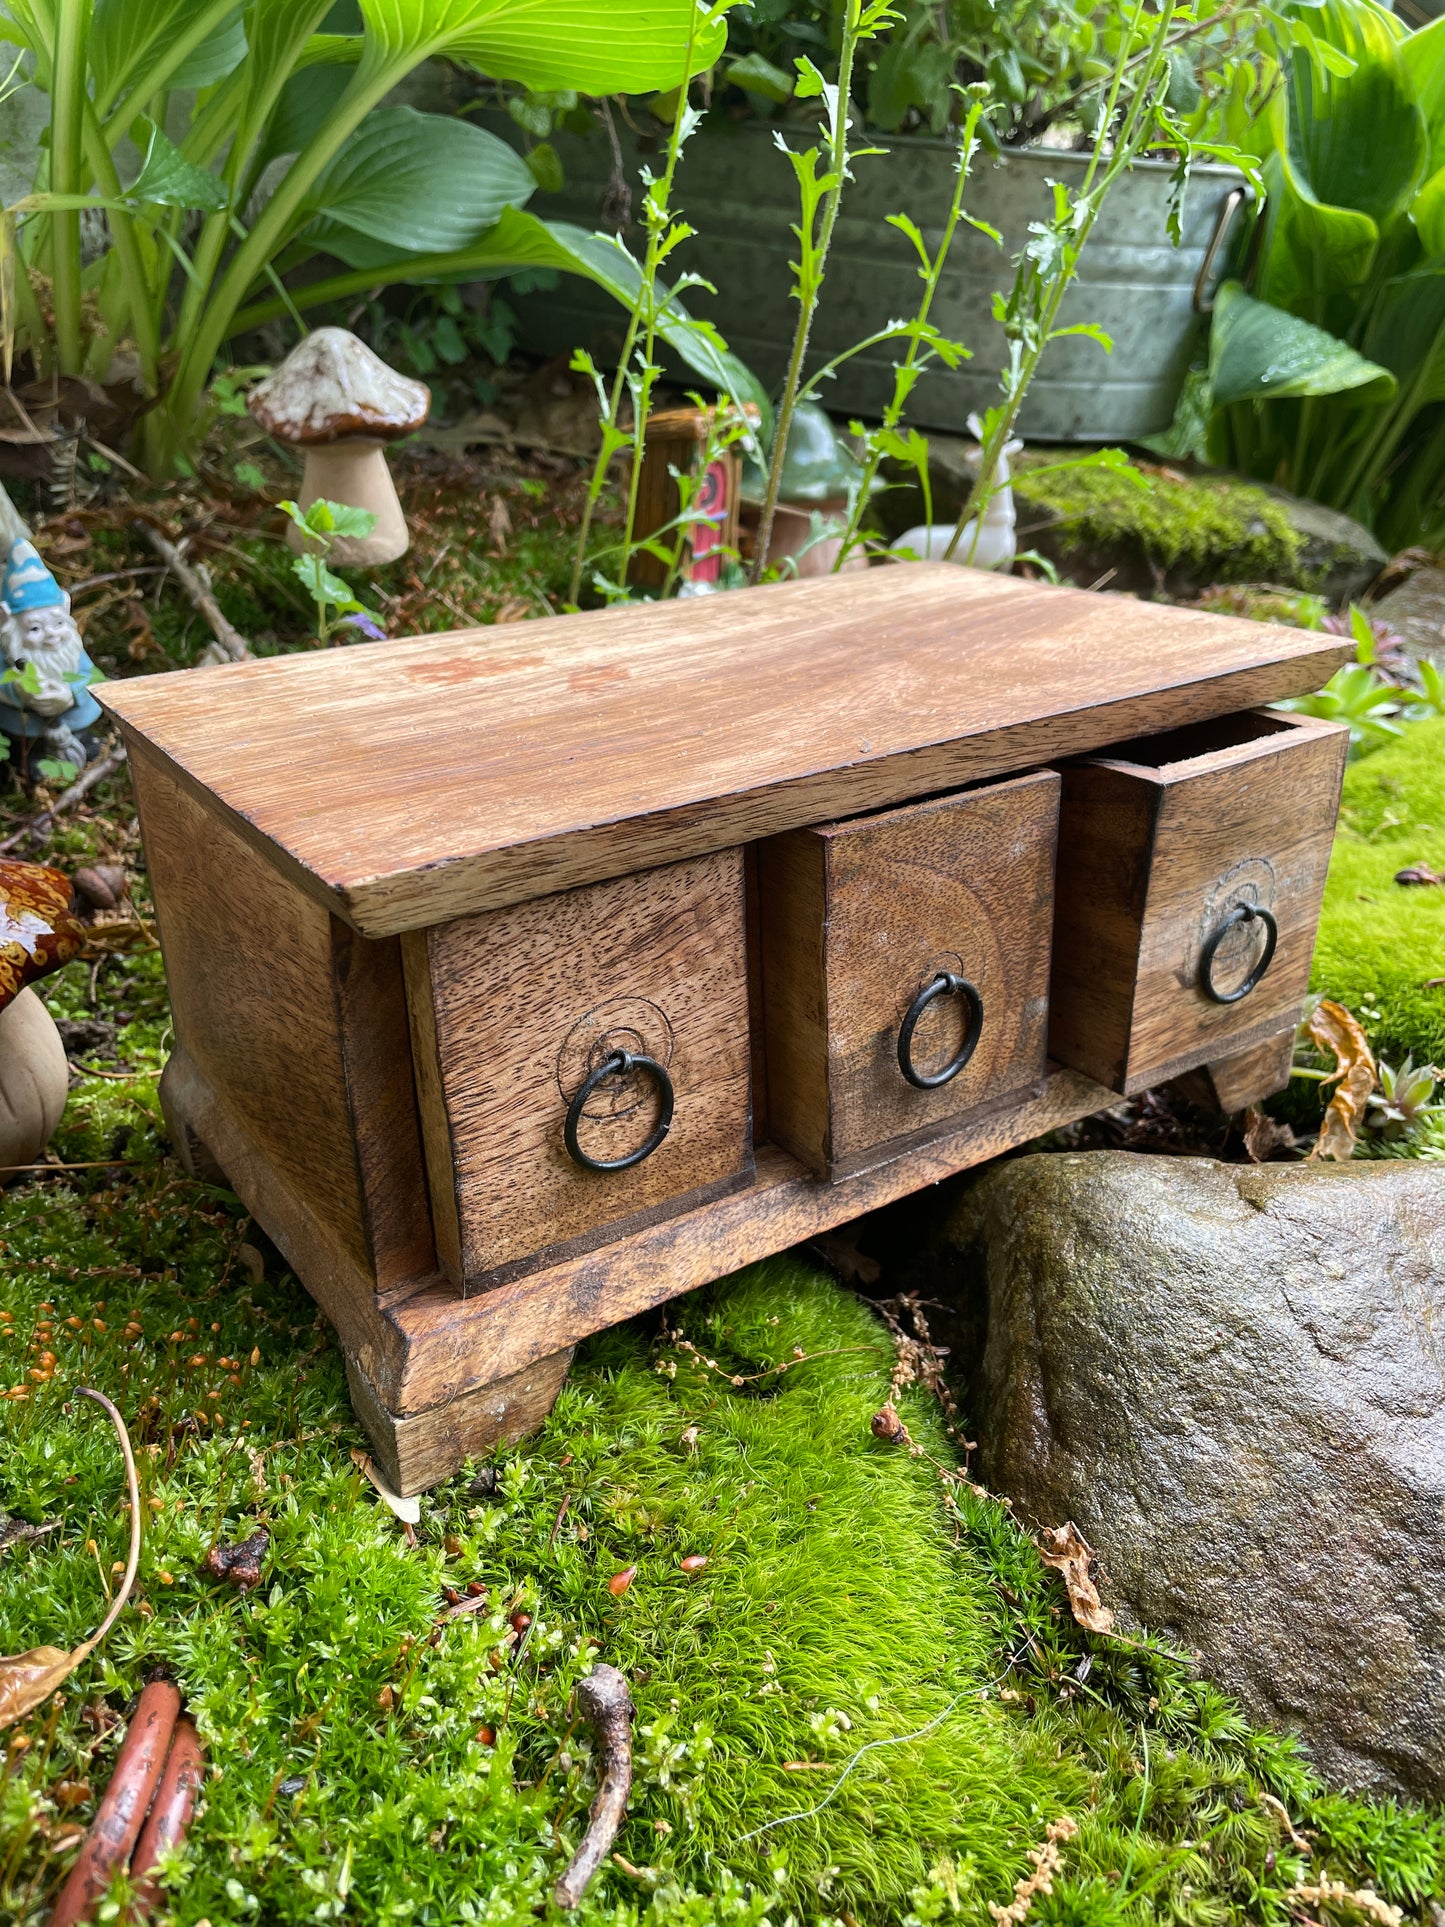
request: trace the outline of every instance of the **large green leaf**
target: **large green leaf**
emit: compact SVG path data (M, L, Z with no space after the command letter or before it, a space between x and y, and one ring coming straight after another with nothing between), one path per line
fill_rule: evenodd
M608 291L628 310L636 303L641 279L638 263L616 239L565 223L547 222L517 208L508 208L490 234L467 252L476 274L495 274L527 267L544 267L581 275ZM746 364L731 353L713 325L690 315L676 298L667 304L658 331L675 354L706 381L739 402L757 406L766 428L772 413L766 392Z
M490 232L464 249L431 256L402 255L367 263L362 271L299 286L294 299L304 308L388 284L487 279L530 268L546 268L580 275L599 285L630 311L637 299L641 274L635 259L615 239L564 223L546 223L524 210L508 207ZM766 392L747 365L730 352L712 324L690 316L680 300L668 301L657 332L681 361L717 390L758 408L765 442L771 431L771 406ZM236 316L236 331L243 332L281 313L279 302L269 300L248 308Z
M244 70L244 87L237 111L236 144L229 170L235 180L254 180L269 159L280 153L297 152L309 141L349 80L349 73L338 73L340 88L329 88L318 118L314 96L306 91L312 69L304 63L316 37L313 31L329 10L323 0L255 0L246 15L251 49ZM330 79L335 70L317 68ZM299 90L293 101L291 91L293 85Z
M1227 282L1216 295L1210 338L1210 379L1213 402L1219 407L1240 401L1331 395L1349 391L1356 402L1383 402L1395 393L1395 375L1323 330L1248 295L1237 282Z
M1424 254L1431 261L1445 260L1445 165L1423 183L1411 206L1410 213L1418 234Z
M703 72L720 58L726 42L726 22L698 0L360 0L367 31L363 72L383 71L425 53L446 54L494 77L518 81L536 91L573 90L599 95L673 89L683 81L683 54L690 28L695 29L687 73Z
M1400 57L1411 81L1418 104L1425 118L1431 141L1430 167L1433 171L1445 166L1445 14L1405 38L1399 49Z
M248 46L242 7L238 5L232 14L201 42L171 75L168 83L171 88L197 89L211 85L235 71L246 57Z
M345 145L311 191L305 211L318 217L306 233L321 247L356 266L372 265L402 249L417 253L441 253L465 247L494 226L505 207L523 205L535 190L535 178L515 149L474 123L402 106L375 111ZM383 252L363 248L360 259L350 249L357 237L382 246Z
M315 64L304 67L292 75L282 89L275 109L266 127L262 158L267 161L280 155L298 153L307 145L350 84L351 75L344 67L330 64Z
M192 210L221 211L230 204L226 185L212 173L189 162L158 126L144 121L137 127L146 131L147 143L141 171L134 183L126 191L126 199L138 204Z
M1325 12L1334 31L1329 37L1357 62L1348 76L1329 72L1307 41L1294 47L1288 73L1286 154L1290 173L1300 192L1315 204L1359 211L1385 229L1403 212L1425 174L1429 156L1429 133L1396 39L1378 7L1355 0L1331 0Z
M1417 408L1445 399L1445 263L1393 278L1382 286L1362 342L1362 350L1397 376L1401 390Z
M176 84L176 75L206 47L226 45L224 31L236 12L236 0L95 0L88 48L96 110L103 120L123 94L135 108L146 104L155 93Z
M1317 200L1294 174L1285 153L1272 154L1263 173L1267 188L1264 241L1256 281L1257 294L1272 304L1321 323L1329 319L1344 329L1377 255L1380 233L1372 217L1352 208L1331 206Z

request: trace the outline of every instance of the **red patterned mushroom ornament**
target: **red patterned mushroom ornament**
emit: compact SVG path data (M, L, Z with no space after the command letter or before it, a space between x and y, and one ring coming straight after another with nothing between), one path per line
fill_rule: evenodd
M71 884L61 872L42 865L0 859L0 1183L37 1159L59 1123L68 1090L68 1061L56 1024L30 985L78 955L86 937L85 925L71 912Z

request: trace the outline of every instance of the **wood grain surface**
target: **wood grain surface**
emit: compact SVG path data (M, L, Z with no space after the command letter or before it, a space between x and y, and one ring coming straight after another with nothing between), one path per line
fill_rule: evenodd
M412 1496L453 1475L467 1458L485 1455L499 1443L513 1441L536 1429L550 1412L573 1358L573 1347L538 1360L518 1373L412 1416L398 1416L386 1407L361 1365L351 1355L346 1358L347 1380L353 1408L371 1443L381 1469L399 1495Z
M1350 654L1335 638L936 564L912 564L573 617L108 683L97 693L132 744L151 743L184 781L215 794L242 835L267 848L318 901L375 938L1038 765L1121 739L1317 688Z
M1211 1062L1177 1079L1177 1086L1187 1098L1231 1116L1285 1089L1291 1075L1297 1028L1294 1024L1232 1056Z
M1061 779L1053 772L1042 772L909 807L769 839L758 850L769 1115L772 1136L817 1173L843 1177L955 1123L980 1106L1044 1082L1055 845ZM978 1043L966 1067L943 1087L919 1090L903 1077L896 1052L900 1029L911 1001L940 971L961 973L979 990L985 1012ZM914 1032L913 1061L926 1073L946 1065L962 1044L968 1009L954 996L931 1004Z
M750 1040L742 852L735 849L460 920L403 939L439 1250L463 1290L495 1283L522 1265L530 1267L746 1179L751 1169ZM652 1155L628 1170L602 1173L581 1168L567 1153L563 1132L568 1106L590 1072L619 1048L646 1054L664 1065L675 1087L671 1131ZM602 1082L587 1103L578 1135L581 1149L601 1161L627 1156L646 1141L658 1121L660 1092L653 1074L640 1070Z
M333 985L331 917L232 831L229 823L181 788L155 759L142 753L131 760L178 1044L208 1083L225 1094L226 1103L268 1164L283 1167L359 1273L374 1277L373 1254L347 1083L341 1021Z
M398 1419L425 1413L521 1373L580 1339L992 1157L1116 1102L1118 1097L1073 1072L1052 1068L1044 1093L988 1111L909 1155L833 1185L819 1181L778 1147L763 1146L746 1188L499 1287L463 1298L440 1276L402 1301L380 1308L331 1232L290 1184L291 1171L269 1167L225 1103L179 1051L165 1073L168 1108L215 1155L234 1188L336 1325L346 1359L359 1366L386 1412Z
M1060 836L1049 1048L1054 1058L1130 1094L1200 1065L1249 1052L1295 1024L1306 990L1349 739L1342 725L1271 711L1131 744L1065 771ZM1257 987L1237 1004L1213 1003L1200 988L1200 956L1206 940L1232 904L1262 904L1278 919L1279 939L1274 961ZM1214 977L1223 990L1243 980L1259 951L1261 925L1231 931L1217 952Z
M836 1183L821 1182L775 1145L759 1147L753 1179L743 1189L491 1291L460 1298L443 1288L426 1289L391 1309L386 1319L402 1343L371 1375L388 1408L401 1416L421 1411L518 1372L566 1345L906 1195L1117 1101L1115 1096L1074 1073L1054 1071L1043 1092L976 1114L960 1127L893 1161Z

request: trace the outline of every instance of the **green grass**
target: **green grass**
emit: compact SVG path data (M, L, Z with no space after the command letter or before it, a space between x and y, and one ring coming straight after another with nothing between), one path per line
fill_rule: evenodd
M579 1832L591 1792L587 1751L568 1714L569 1689L595 1651L628 1673L638 1701L638 1778L620 1850L583 1909L588 1920L726 1920L985 1921L1027 1871L1026 1852L1062 1814L1081 1827L1038 1922L1287 1920L1283 1891L1305 1872L1265 1794L1284 1801L1335 1873L1415 1907L1445 1884L1445 1829L1437 1818L1322 1796L1290 1742L1252 1732L1224 1700L1163 1651L1083 1635L1004 1508L939 1479L950 1452L935 1408L911 1391L901 1406L924 1458L875 1441L868 1420L887 1394L892 1346L873 1312L812 1267L780 1259L674 1308L709 1368L659 1323L630 1325L586 1346L543 1434L501 1455L497 1494L479 1497L463 1475L427 1497L415 1548L354 1467L343 1372L323 1322L277 1260L258 1268L256 1235L230 1197L185 1180L160 1155L141 1097L125 1142L139 1169L12 1191L0 1206L7 1295L3 1382L28 1391L1 1404L0 1507L63 1528L0 1563L0 1649L77 1641L99 1617L127 1536L117 1453L103 1418L69 1394L81 1382L107 1389L129 1415L139 1447L147 1533L139 1593L102 1652L21 1729L0 1813L0 1919L38 1927L91 1803L60 1806L56 1790L103 1787L116 1741L95 1731L95 1707L123 1710L154 1669L175 1673L199 1717L213 1772L174 1891L178 1922L509 1921L534 1918ZM273 1537L260 1589L244 1597L199 1572L206 1550L262 1522ZM488 1610L434 1632L443 1586L486 1585ZM114 1126L101 1105L64 1142L71 1156ZM619 1598L605 1581L631 1564L638 1577ZM510 1615L534 1617L518 1643Z
M465 1474L427 1497L415 1547L351 1463L357 1433L327 1326L233 1197L184 1178L166 1154L154 1090L170 1029L159 953L143 949L67 968L43 987L57 1017L113 1021L120 1078L82 1077L53 1148L79 1169L0 1192L1 1391L0 1510L61 1529L0 1556L0 1650L78 1641L99 1619L128 1535L118 1455L104 1418L72 1392L88 1382L118 1400L138 1445L147 1536L138 1594L104 1647L50 1703L0 1740L0 1922L40 1927L114 1762L118 1719L155 1669L176 1675L201 1723L212 1771L165 1917L188 1927L333 1921L504 1926L542 1916L592 1798L589 1752L570 1715L570 1687L595 1653L627 1672L638 1704L636 1783L627 1827L581 1913L595 1927L837 1922L843 1927L991 1922L1052 1823L1073 1820L1062 1874L1028 1915L1044 1927L1358 1920L1359 1912L1291 1901L1290 1887L1321 1874L1377 1891L1423 1927L1445 1892L1445 1819L1434 1813L1324 1793L1292 1741L1252 1729L1226 1700L1155 1643L1087 1636L1005 1507L939 1476L953 1456L934 1408L914 1390L901 1405L923 1457L875 1441L868 1421L888 1392L892 1345L872 1311L809 1264L784 1258L627 1327L584 1346L551 1420L537 1437L499 1455L496 1493L473 1492ZM1407 860L1445 865L1438 725L1352 769L1321 954L1321 987L1396 1015L1440 932L1438 892L1380 884ZM67 819L45 855L66 865L137 850L122 783L109 786L96 819ZM244 1597L201 1573L206 1551L261 1524L272 1534L261 1587ZM486 1586L487 1610L436 1629L445 1587ZM1386 898L1395 922L1361 964L1376 923L1353 907L1362 891ZM1284 1826L1281 1805L1313 1847L1306 1861ZM620 1597L605 1582L633 1564L638 1578Z
M1395 1064L1410 1052L1417 1063L1432 1062L1445 1069L1445 982L1445 950L1445 886L1399 886L1393 878L1404 867L1423 864L1445 874L1445 719L1411 726L1402 741L1353 763L1346 772L1340 827L1333 854L1314 965L1314 988L1347 1006L1363 1019L1376 1052Z

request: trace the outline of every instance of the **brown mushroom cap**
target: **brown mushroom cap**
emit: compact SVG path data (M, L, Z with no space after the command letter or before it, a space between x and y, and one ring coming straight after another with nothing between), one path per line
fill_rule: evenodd
M327 326L311 331L264 382L252 389L247 399L248 410L260 425L279 440L298 445L327 444L352 437L389 441L415 430L427 419L431 398L427 385L395 372L347 329Z
M71 885L63 874L51 868L18 860L0 860L0 1011L10 1004L22 988L73 960L88 936L85 926L71 912Z

